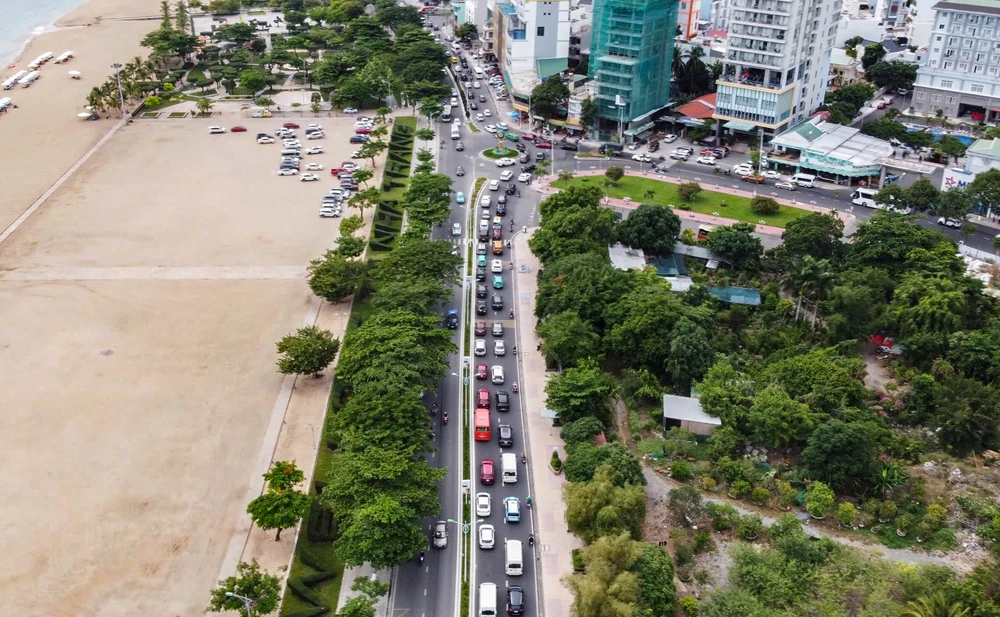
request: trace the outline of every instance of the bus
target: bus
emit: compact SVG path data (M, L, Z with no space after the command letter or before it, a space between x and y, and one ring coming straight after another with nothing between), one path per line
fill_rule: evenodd
M450 123L452 120L452 107L449 103L443 106L443 111L440 117L440 121L443 123Z
M491 434L490 431L490 410L480 408L475 411L475 441L490 441Z
M852 195L852 203L855 205L860 205L869 208L878 208L874 198L878 191L873 189L865 188L857 188Z

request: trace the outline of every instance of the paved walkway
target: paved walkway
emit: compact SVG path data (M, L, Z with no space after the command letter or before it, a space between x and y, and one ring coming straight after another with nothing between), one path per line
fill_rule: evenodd
M845 223L845 228L853 224L856 218L853 214L834 210L815 205L779 198L775 198L780 204L804 210L834 215ZM739 221L719 216L678 210L677 214L682 218L711 224L730 225ZM721 180L713 176L716 186L707 186L707 190L716 190L723 193L748 198L756 196L757 192L744 190L737 185L730 187L721 187ZM689 180L674 178L665 175L626 171L626 175L647 178L675 184L680 184ZM642 203L624 199L605 198L604 203L615 209L634 210ZM553 194L560 190L550 185L557 180L557 176L547 176L540 179L539 190L544 194ZM754 227L757 233L780 236L785 229L768 225L758 224ZM574 173L574 176L604 176L604 170L589 170ZM700 183L705 186L705 182Z
M512 241L518 267L515 276L517 298L515 303L518 345L522 350L518 381L521 385L523 412L525 416L533 499L539 506L532 508L536 536L535 553L540 586L537 603L540 617L562 617L569 614L574 597L561 580L573 572L571 550L583 547L583 542L568 531L565 519L565 507L562 498L565 477L552 472L548 465L553 451L557 451L564 461L567 455L559 435L560 429L553 426L553 420L542 417L546 395L544 390L550 374L546 372L545 360L537 350L539 342L535 334L536 319L533 314L537 289L537 274L540 269L540 263L527 246L532 229L528 233L520 232L515 234Z

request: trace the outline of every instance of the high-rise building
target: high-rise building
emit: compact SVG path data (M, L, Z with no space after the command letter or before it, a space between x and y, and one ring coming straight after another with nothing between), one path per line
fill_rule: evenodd
M493 14L495 33L495 54L511 95L514 108L520 111L528 111L530 91L544 79L561 73L568 68L570 37L570 1L504 0L496 2Z
M965 117L973 121L994 123L1000 120L1000 0L945 0L934 5L935 16L926 54L921 53L912 102L913 109L918 113L933 115L940 109L946 116L954 118Z
M595 0L594 5L589 74L596 82L596 101L600 117L620 124L626 137L636 137L652 128L655 113L668 105L669 101L674 37L676 32L678 0Z
M756 134L761 128L768 135L777 134L808 117L824 101L831 54L843 0L726 0L725 11L729 35L723 71L717 83L717 108L714 117L725 130Z
M690 40L698 34L698 23L701 18L702 8L702 0L679 0L678 7L677 28L680 35L686 40Z

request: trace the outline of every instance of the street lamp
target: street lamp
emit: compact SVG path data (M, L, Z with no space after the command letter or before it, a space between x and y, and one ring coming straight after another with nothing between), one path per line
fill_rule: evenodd
M120 70L123 66L119 63L115 63L110 66L115 70L116 76L116 80L119 94L120 98L121 110L124 118L125 112L125 106L123 93L120 80Z
M241 600L244 604L246 611L247 617L252 617L251 612L252 600L244 596L239 595L232 592L226 592L225 595L227 597L232 597Z

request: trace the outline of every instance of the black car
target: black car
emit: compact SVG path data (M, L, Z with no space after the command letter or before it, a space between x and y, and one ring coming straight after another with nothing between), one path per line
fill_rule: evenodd
M498 429L498 442L501 447L513 447L513 431L510 425L499 424Z
M515 184L511 183L509 183L503 192L507 195L512 195L516 193L517 191Z
M476 286L476 294L477 298L481 298L482 299L487 297L487 288L485 284L481 284Z
M506 213L506 205L503 203L498 203L496 210L496 215L499 216L504 216Z
M357 134L359 135L353 135L350 139L350 143L366 143L370 138L366 135Z
M487 305L485 301L478 301L476 307L476 313L479 315L483 315L487 314Z
M510 400L509 395L507 391L497 391L495 394L495 399L496 407L497 411L510 411Z
M507 591L507 614L513 617L517 617L524 614L524 596L523 587L516 585L511 585Z
M459 322L459 314L457 309L449 309L445 319L445 324L448 329L457 329Z
M478 106L476 102L470 100L469 105L470 109L473 110L478 110Z
M477 267L476 274L476 281L479 282L486 280L486 267Z
M521 171L527 173L533 173L537 167L534 163L530 164L524 165L521 167Z
M499 310L503 309L503 300L501 294L493 294L491 301L492 308L495 310Z

